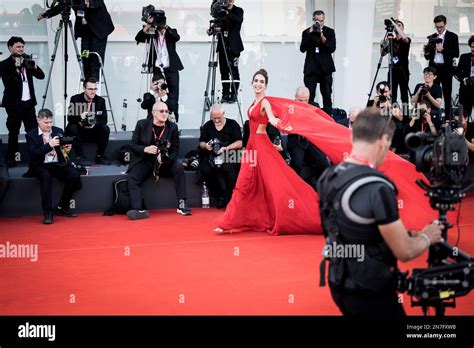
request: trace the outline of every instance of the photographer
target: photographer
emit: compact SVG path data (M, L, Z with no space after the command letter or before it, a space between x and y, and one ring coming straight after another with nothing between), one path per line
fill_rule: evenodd
M221 104L214 104L210 111L211 119L202 126L199 141L200 152L199 161L199 166L201 175L201 179L207 183L211 194L217 198L217 205L219 209L225 207L231 198L233 190L236 184L240 163L237 151L242 148L242 136L240 127L236 121L225 117L225 112ZM234 162L227 161L223 158L235 158Z
M174 114L177 122L179 121L179 71L184 68L180 59L176 51L176 43L181 39L176 29L173 29L166 24L166 19L164 11L156 10L151 5L142 9L143 20L147 22L142 29L137 33L135 39L137 43L145 43L149 46L148 67L153 73L154 78L160 79L164 79L168 87L168 98L167 102L170 112Z
M79 7L73 6L76 17L74 28L75 39L81 38L81 53L85 50L92 52L97 52L100 56L104 64L105 62L105 54L108 37L115 29L110 15L103 0L84 0ZM85 79L92 78L99 80L100 70L100 62L94 54L82 60L83 64ZM56 6L52 7L39 15L37 19L50 18L59 14L65 7L70 6L67 1L61 0L56 3Z
M380 44L381 46L381 54L384 55L389 53L389 43L391 39L393 46L393 57L391 57L393 63L392 78L392 99L393 103L397 103L397 97L398 87L400 87L400 92L401 100L404 105L408 105L409 101L408 80L409 82L409 52L411 43L411 39L407 37L404 31L404 25L402 21L390 19L394 29L394 36L387 37L386 40L382 40ZM387 80L390 82L390 74L388 74Z
M415 93L412 98L412 102L415 106L419 103L423 101L429 102L432 106L433 113L438 114L443 100L443 92L440 86L433 81L437 78L437 70L432 67L427 67L423 70L424 78L424 83L418 84L415 87Z
M412 117L409 123L409 133L413 132L417 132L421 131L433 134L437 134L437 133L441 126L442 122L439 115L431 115L431 104L427 101L423 101L419 103L417 108L412 110Z
M219 23L221 26L222 38L224 42L218 38L217 48L221 78L221 81L230 81L232 72L232 79L239 81L240 77L238 65L240 54L244 49L240 33L244 17L244 12L242 8L234 5L235 0L228 0L226 9L221 11L217 14ZM222 82L222 103L235 103L237 100L237 95L239 88L239 82L234 82L235 87L229 82ZM214 33L212 27L208 32L209 36ZM218 1L213 0L211 10Z
M453 60L459 56L459 43L458 36L454 33L447 30L446 29L447 18L443 15L439 15L434 18L434 22L437 33L428 36L428 43L424 47L424 53L425 59L429 60L429 67L433 67L436 69L437 77L434 82L439 85L442 84L442 91L444 98L444 105L446 116L449 119L451 115L451 106L452 78L454 73ZM431 101L434 107L438 107L432 101Z
M158 76L154 76L151 83L150 90L144 94L141 104L141 108L148 111L148 118L153 118L152 111L153 106L157 101L161 101L165 103L169 106L167 102L168 100L167 85L164 79Z
M127 216L132 220L144 219L149 217L149 212L142 207L143 199L141 187L142 183L153 174L156 181L162 176L173 177L178 203L177 213L184 215L191 215L191 211L186 204L186 186L184 170L182 165L177 162L179 143L178 126L168 120L169 113L167 105L161 101L154 104L152 111L153 119L143 119L138 121L134 131L131 143L131 151L132 157L127 171L129 175L128 180L128 185L131 207L133 209L127 212Z
M436 221L429 224L420 232L407 231L398 214L397 191L394 182L375 169L385 161L395 127L393 123L387 124L387 118L381 116L380 110L369 108L361 112L354 123L352 137L353 148L347 160L325 171L318 183L318 189L320 200L320 210L324 233L327 239L325 254L329 262L329 272L328 279L333 299L344 316L376 319L381 318L400 318L405 314L396 292L397 268L397 259L404 262L417 258L433 244L441 240L441 228ZM327 254L327 247L335 244L341 247L359 246L363 254L358 256Z
M105 99L96 95L97 91L97 85L94 78L88 78L83 83L84 93L78 94L71 97L68 112L68 124L66 128L66 135L76 136L80 139L74 147L79 163L83 158L83 149L82 144L86 139L97 143L97 154L95 158L95 163L109 165L104 155L109 140L110 130L107 124L108 119L107 114Z
M5 108L7 116L6 126L8 130L8 136L7 165L14 168L17 164L15 159L17 151L18 141L18 137L22 121L26 132L36 129L37 124L35 111L36 99L33 81L33 77L41 80L45 77L44 73L29 56L24 53L25 49L25 41L20 37L12 37L8 40L7 45L11 55L0 63L0 73L4 86L4 94L1 106Z
M316 189L315 183L320 176L329 165L329 160L322 151L304 137L297 134L289 134L287 140L287 147L291 160L290 164L293 169L301 178L315 189ZM302 86L297 88L295 95L295 100L308 103L309 91L307 87Z
M40 182L41 188L42 206L44 214L43 224L52 224L53 220L53 214L61 216L72 217L77 216L74 211L70 209L70 201L75 191L82 189L82 183L78 170L70 163L69 158L72 147L71 143L63 145L61 139L65 139L62 129L52 126L53 122L53 115L51 111L47 109L43 109L39 111L37 120L38 126L25 135L30 158L28 175L29 174L37 178ZM62 195L56 210L53 213L52 192L52 178L55 177L64 183L64 187Z
M461 55L456 69L456 74L460 82L459 95L460 113L469 119L471 116L474 98L474 36L471 36L468 41L471 52L467 53Z
M306 54L304 69L304 83L310 92L309 103L314 102L317 84L320 83L320 90L323 101L323 109L328 115L332 115L332 82L333 84L332 73L336 71L332 55L336 49L336 39L334 30L324 25L325 15L323 11L318 10L313 13L313 18L314 24L302 32L302 38L300 46L300 51Z

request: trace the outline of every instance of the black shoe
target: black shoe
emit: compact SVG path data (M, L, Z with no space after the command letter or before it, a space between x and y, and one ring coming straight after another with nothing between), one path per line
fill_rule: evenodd
M229 97L231 96L227 95L222 95L221 99L221 103L228 103Z
M106 160L105 156L101 156L97 155L95 159L95 163L97 164L104 165L110 165L111 163Z
M53 213L51 212L44 212L44 217L43 224L52 224L53 222Z
M234 95L230 95L227 99L227 103L232 104L232 103L236 103L237 101L237 97Z
M177 213L183 215L190 215L192 214L190 209L188 207L185 201L186 200L181 199L180 198L178 207L177 209Z
M219 197L217 201L217 208L221 209L226 207L227 203L225 197Z
M129 210L127 213L128 218L131 220L137 220L144 219L149 217L149 214L147 210Z
M55 215L67 217L77 217L77 215L74 211L69 208L65 208L59 207L55 210Z

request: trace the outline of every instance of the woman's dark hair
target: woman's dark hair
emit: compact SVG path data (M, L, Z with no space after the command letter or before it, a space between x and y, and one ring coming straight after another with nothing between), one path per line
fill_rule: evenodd
M255 72L252 78L252 82L253 81L256 75L260 74L264 77L265 81L265 84L268 84L268 74L266 70L264 69L260 69L256 72Z
M474 35L470 37L468 41L468 45L471 46L474 41Z

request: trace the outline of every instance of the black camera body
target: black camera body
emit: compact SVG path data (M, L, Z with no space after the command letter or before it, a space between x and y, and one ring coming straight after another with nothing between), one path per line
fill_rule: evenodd
M210 13L213 18L218 19L224 19L227 14L227 10L229 6L229 1L227 0L213 0L213 1L210 8Z
M428 41L427 45L424 48L424 52L425 54L434 53L436 49L436 45L443 42L443 41L440 37L439 39L435 33L434 35L427 36Z
M420 95L424 96L425 95L429 92L430 87L427 85L423 85L420 91Z
M61 134L62 135L58 135L59 140L60 142L60 146L69 145L77 145L78 143L78 138L75 136L65 136Z
M168 160L170 160L168 148L168 141L165 139L160 139L156 142L155 146L156 145L158 149L158 154L162 155L161 156L161 161L165 163L170 161Z
M161 82L160 84L159 82L157 86L159 90L167 90L168 88L168 86L166 82Z
M97 124L96 112L89 111L88 113L87 111L86 118L81 120L80 122L82 126L93 126Z
M277 146L278 146L280 145L282 141L280 137L278 136L277 135L273 141L273 144Z
M319 21L315 21L313 25L312 26L313 31L312 34L317 37L320 37L322 33L322 30L321 25Z
M21 55L15 54L11 54L15 62L15 66L18 68L23 66L24 67L28 69L34 69L35 65L35 59L38 59L38 54L34 53L30 55L24 53ZM21 58L23 58L23 63L21 62Z
M154 6L150 4L150 5L146 6L142 8L142 16L141 20L144 22L148 23L148 18L151 17L152 21L151 25L160 29L161 28L165 28L167 24L166 23L166 16L165 11L161 10L156 10Z
M219 138L215 138L210 140L208 144L212 146L211 155L211 163L215 165L215 166L219 168L223 163L223 153L219 154L219 152L222 147L222 143Z
M466 82L466 86L470 88L474 88L474 77L470 77L468 78L467 78Z

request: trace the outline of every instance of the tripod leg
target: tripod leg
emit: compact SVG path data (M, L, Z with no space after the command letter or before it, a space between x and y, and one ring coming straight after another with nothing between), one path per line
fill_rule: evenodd
M81 76L81 81L84 81L85 77L84 74L84 70L80 52L79 51L76 40L75 39L74 30L71 21L68 21L68 25L72 39L73 44L75 51L77 60L79 65Z
M209 111L214 101L215 76L215 70L217 65L216 58L216 34L214 34L211 43L211 48L209 57L207 78L206 87L204 94L204 103L203 107L202 116L201 127L205 122L206 111ZM209 90L211 83L212 78L212 88L211 92L212 102L209 98Z
M42 97L43 98L42 107L43 108L44 108L51 79L52 72L54 65L55 60L61 34L64 27L64 23L63 20L60 20L56 33L54 42L54 46L53 53L51 56L51 64L48 71L45 90Z

